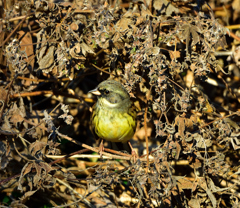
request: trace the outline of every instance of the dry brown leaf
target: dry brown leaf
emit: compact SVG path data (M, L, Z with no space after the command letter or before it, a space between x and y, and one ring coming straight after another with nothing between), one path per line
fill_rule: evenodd
M34 68L35 59L33 46L32 37L30 33L30 32L19 31L18 33L19 35L18 39L20 40L21 51L25 51L27 56L26 60L29 65L31 65L31 70L35 69Z

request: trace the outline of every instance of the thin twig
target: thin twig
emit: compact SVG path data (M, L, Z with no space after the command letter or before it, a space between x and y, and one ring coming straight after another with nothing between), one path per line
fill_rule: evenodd
M70 190L81 198L81 199L77 201L84 201L86 205L87 205L92 208L95 206L91 205L91 203L84 197L86 196L84 196L79 193L68 184L65 182L57 178L55 179L61 184L65 186ZM76 204L76 202L72 203L75 204ZM64 206L59 206L62 207Z
M11 37L16 31L20 26L26 19L29 15L32 15L30 14L29 14L25 16L18 24L14 29L3 42L0 46L1 47L3 47L5 44Z
M148 142L147 129L147 117L148 105L148 101L151 94L152 86L151 86L149 91L148 91L146 96L147 100L146 101L146 105L144 115L144 123L145 137L146 145L147 159L146 174L148 173L149 163L149 146Z

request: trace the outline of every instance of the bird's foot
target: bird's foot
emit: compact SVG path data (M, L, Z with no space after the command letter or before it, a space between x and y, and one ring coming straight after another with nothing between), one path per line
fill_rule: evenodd
M131 158L133 159L133 163L135 163L138 158L138 156L134 149L133 148L130 142L128 142L129 145L131 149Z
M99 150L100 158L102 158L102 154L104 150L103 140L101 140L101 142L99 146Z

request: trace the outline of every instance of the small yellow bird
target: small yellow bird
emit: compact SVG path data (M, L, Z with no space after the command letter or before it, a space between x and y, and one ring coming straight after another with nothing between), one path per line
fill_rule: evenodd
M129 94L120 82L112 80L107 80L102 82L98 85L96 89L89 91L98 96L98 100L94 106L91 119L91 125L93 134L102 139L100 146L100 156L104 150L103 145L103 139L113 142L120 142L124 143L128 142L131 149L133 155L136 155L129 141L133 136L135 132L136 128L136 117L137 115L135 106L131 100Z

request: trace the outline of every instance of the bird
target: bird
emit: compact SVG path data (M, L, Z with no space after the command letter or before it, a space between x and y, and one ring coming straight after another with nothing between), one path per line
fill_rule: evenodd
M137 120L136 122L137 114L136 108L134 104L131 100L128 92L125 88L120 82L113 80L105 80L99 84L96 88L90 91L93 94L98 96L97 102L94 105L92 109L91 122L91 129L95 137L101 138L101 142L99 147L100 157L101 157L103 150L104 152L103 140L114 142L120 142L124 143L128 142L132 154L135 158L137 156L131 145L129 141L133 136L135 132L136 128Z

